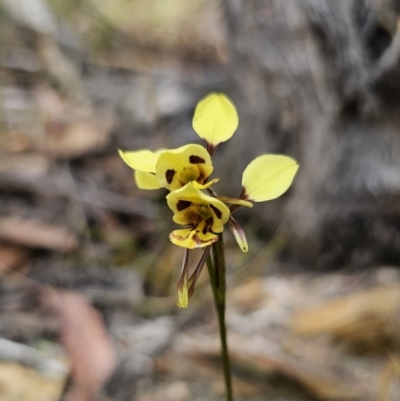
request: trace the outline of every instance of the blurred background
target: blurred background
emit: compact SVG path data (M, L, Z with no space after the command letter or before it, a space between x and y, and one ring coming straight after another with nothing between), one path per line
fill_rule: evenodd
M115 0L0 0L0 401L179 401L224 400L224 387L219 358L218 329L206 270L202 275L187 311L176 308L176 288L183 251L169 242L168 233L174 228L163 191L138 191L131 171L118 156L117 150L172 147L199 141L190 124L197 101L210 92L219 90L234 99L241 123L233 139L217 148L214 176L222 178L216 190L229 196L239 195L243 168L262 153L284 153L299 160L301 168L292 188L280 199L237 212L236 217L245 229L251 250L243 255L228 231L225 236L228 268L227 318L236 399L260 401L396 401L400 399L400 64L399 1L393 0ZM193 266L200 254L193 251Z

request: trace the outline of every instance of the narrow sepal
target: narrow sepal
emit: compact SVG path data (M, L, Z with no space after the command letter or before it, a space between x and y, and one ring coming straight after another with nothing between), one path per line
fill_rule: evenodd
M245 234L243 229L231 215L228 221L228 225L234 235L237 242L239 246L243 252L248 252L248 246Z
M216 179L213 179L204 184L201 184L195 181L192 182L193 186L198 189L200 190L204 190L209 188L220 180L219 178L214 178Z
M236 198L232 198L224 196L216 196L216 198L225 203L233 204L234 205L243 206L251 208L253 207L253 204L250 202L242 199Z
M177 285L178 293L178 299L177 306L180 308L186 308L188 305L188 298L189 300L188 291L188 277L189 255L189 250L185 248L183 259L182 268L179 280Z

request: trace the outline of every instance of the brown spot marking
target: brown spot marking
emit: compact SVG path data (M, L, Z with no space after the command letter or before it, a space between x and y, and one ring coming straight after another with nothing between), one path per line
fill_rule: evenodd
M207 150L210 156L212 157L215 152L216 148L217 147L209 143L207 143Z
M191 155L189 158L189 162L192 164L204 164L205 162L205 160L204 159L200 157L195 155Z
M190 231L187 236L182 236L178 235L173 232L172 231L169 235L169 237L170 239L175 238L178 240L182 241L187 239L190 234Z
M167 170L165 174L166 179L169 185L170 183L171 185L174 176L176 172L175 170L169 169L171 170Z
M213 217L209 217L206 221L206 225L203 230L203 234L206 234L208 232L212 232L213 234L217 234L212 231L212 226L214 222L214 221Z
M248 196L246 192L246 189L243 185L241 192L239 196L239 199L247 200L248 198ZM235 204L231 204L229 207L231 213L235 212L240 206L240 205Z
M198 234L198 232L196 232L194 236L192 238L194 242L198 245L201 245L203 242L200 238Z
M194 240L198 247L201 247L202 244L206 244L210 245L218 240L218 237L216 237L212 239L205 241L202 240L199 235L199 231L196 231L195 235L191 238Z
M191 206L192 204L192 202L183 200L179 200L177 204L177 210L180 211L181 211Z
M221 219L222 215L222 213L219 209L214 206L215 205L210 204L210 206L218 218Z
M241 192L239 196L239 200L240 199L246 200L248 197L247 192L246 194L246 189L243 185Z

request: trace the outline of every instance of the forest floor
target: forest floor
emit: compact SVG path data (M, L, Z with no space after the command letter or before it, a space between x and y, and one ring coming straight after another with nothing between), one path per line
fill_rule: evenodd
M229 75L224 67L227 55L224 33L219 23L221 10L201 0L184 12L164 16L162 29L156 29L152 20L157 11L140 13L142 20L130 26L124 14L113 9L98 13L89 0L78 9L65 9L66 35L61 42L57 35L49 35L12 13L0 29L1 124L0 129L0 401L7 401L110 400L121 401L177 401L224 400L224 387L219 355L218 329L206 270L202 275L187 310L176 308L176 287L183 251L170 243L167 237L173 226L163 191L147 192L136 189L130 169L119 159L117 148L128 149L171 147L197 140L190 124L195 103L211 90L229 88ZM400 271L386 265L365 271L312 272L278 261L283 240L278 234L264 239L256 235L257 216L241 218L250 242L250 253L243 255L228 233L226 237L228 270L227 320L236 400L303 401L326 400L397 401L400 390ZM181 33L164 35L173 28Z

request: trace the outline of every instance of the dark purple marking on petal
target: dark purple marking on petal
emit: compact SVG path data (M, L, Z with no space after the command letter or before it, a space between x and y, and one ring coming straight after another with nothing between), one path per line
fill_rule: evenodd
M214 221L213 217L209 217L206 221L207 225L212 226Z
M222 215L222 213L218 208L211 204L210 205L210 206L216 215L218 219L221 219Z
M183 200L179 200L177 204L177 210L180 211L181 211L191 206L192 204L192 202Z
M201 239L199 235L199 231L196 231L192 238L200 248L202 244L207 244L209 245L217 241L218 239L218 237L213 238L205 241Z
M191 155L189 158L189 162L192 164L204 164L206 161L202 158L198 156L194 155Z
M169 237L170 239L175 238L179 241L183 241L187 239L189 236L191 232L190 230L189 233L185 236L183 236L175 234L175 232L171 232L169 235Z
M174 176L176 172L175 170L171 169L169 170L167 170L165 174L166 180L168 184L171 184Z
M200 238L198 234L198 232L197 230L195 234L192 238L194 242L195 241L197 245L201 245L202 244L202 240Z
M206 142L207 144L207 150L210 156L212 157L214 154L216 150L217 146L218 145L209 144L211 143Z
M241 192L239 196L239 199L247 200L248 198L248 194L246 193L246 189L243 185Z
M212 227L214 223L214 219L213 217L209 217L206 221L206 225L204 229L203 230L203 234L207 233L205 232L210 232L217 235L218 234L212 231Z
M246 192L246 188L243 186L240 194L238 198L239 199L245 200L249 200L248 196ZM240 209L240 205L236 204L231 204L229 207L229 209L231 213L235 212L239 207Z

